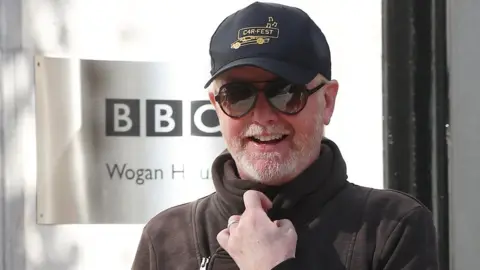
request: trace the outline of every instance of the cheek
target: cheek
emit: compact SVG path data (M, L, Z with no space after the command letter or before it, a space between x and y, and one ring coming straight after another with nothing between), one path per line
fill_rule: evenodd
M316 121L314 122L312 118L308 121L302 120L292 123L292 126L295 131L295 135L296 139L299 139L303 141L311 137L316 131L318 129Z
M232 119L225 115L220 115L219 118L220 125L222 132L224 138L228 140L229 140L238 136L244 129L246 125L244 121Z
M314 136L318 131L319 133L319 128L323 127L323 120L322 116L323 112L319 110L318 103L316 104L309 103L301 113L294 117L288 119L290 123L295 131L296 137L309 137Z

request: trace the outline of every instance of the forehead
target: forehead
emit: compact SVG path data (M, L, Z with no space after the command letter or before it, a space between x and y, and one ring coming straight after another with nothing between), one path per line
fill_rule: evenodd
M223 81L229 82L230 81L262 81L271 80L279 77L274 74L263 69L251 66L245 66L243 67L239 67L233 68L223 73L221 77Z

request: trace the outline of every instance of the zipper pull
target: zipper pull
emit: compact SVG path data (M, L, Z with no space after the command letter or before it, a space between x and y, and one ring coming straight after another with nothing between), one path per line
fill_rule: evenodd
M210 257L205 257L201 259L201 262L199 270L207 270L208 264L210 260Z

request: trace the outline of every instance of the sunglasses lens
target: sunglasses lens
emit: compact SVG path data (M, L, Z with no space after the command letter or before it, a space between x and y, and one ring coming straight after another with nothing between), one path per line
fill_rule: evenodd
M307 99L307 94L305 86L301 85L289 84L285 84L281 85L271 85L268 91L265 92L270 103L277 109L282 112L289 114L294 114L298 112L305 106Z
M218 101L221 107L226 114L232 117L239 117L243 115L249 111L253 105L255 101L255 97L256 93L255 89L246 84L238 83L232 83L222 86L218 95Z

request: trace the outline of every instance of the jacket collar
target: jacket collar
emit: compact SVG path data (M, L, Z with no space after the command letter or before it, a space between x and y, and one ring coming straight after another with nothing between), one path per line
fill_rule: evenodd
M290 219L294 224L299 222L306 221L311 214L318 213L322 206L340 190L344 187L347 182L346 164L337 145L332 141L327 138L323 139L319 157L305 170L297 177L291 181L281 186L268 186L250 180L240 179L235 163L230 153L224 152L214 160L212 167L212 175L216 192L213 196L217 207L226 220L230 215L239 215L244 212L243 193L250 189L261 191L269 197L272 201L273 205L268 214L272 220L276 220L286 218Z

